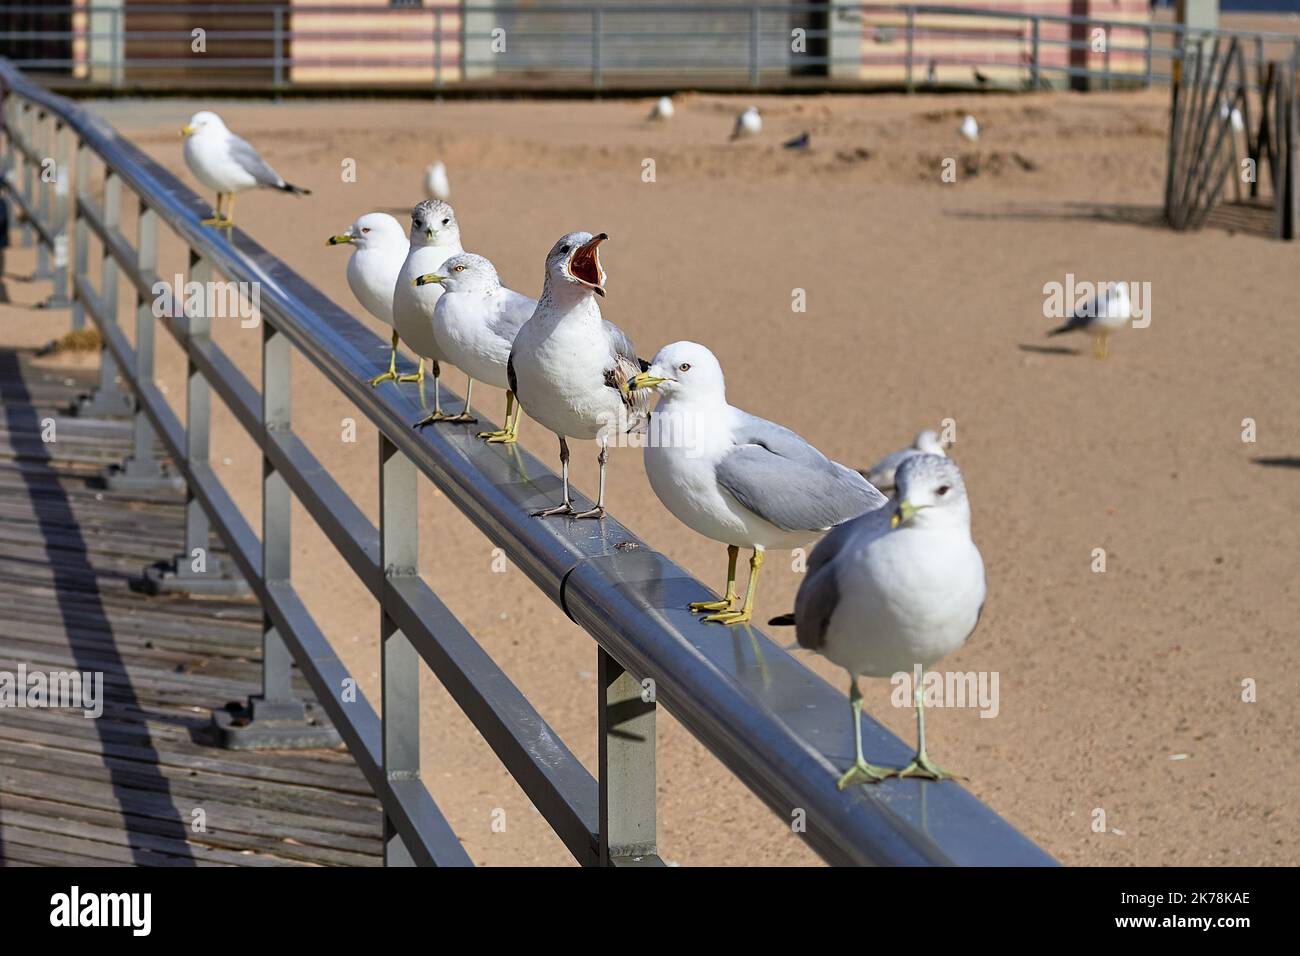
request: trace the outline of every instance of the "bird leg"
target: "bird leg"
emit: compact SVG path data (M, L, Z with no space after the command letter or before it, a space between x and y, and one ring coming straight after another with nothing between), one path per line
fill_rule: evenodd
M1104 333L1093 336L1093 353L1095 358L1103 360L1107 358L1108 352L1108 335Z
M745 601L742 607L738 610L730 610L708 615L701 619L705 622L715 622L730 625L748 622L751 617L756 590L757 579L764 560L764 551L760 548L755 548L750 564L750 574Z
M735 586L737 562L740 548L736 546L728 546L728 563L727 584L725 598L717 601L703 601L690 603L689 608L692 612L717 611L729 611L737 598Z
M895 772L888 768L878 767L866 762L862 750L861 719L862 696L858 687L856 675L852 675L849 695L854 730L855 748L855 763L839 779L837 786L840 791L855 783L876 783L882 781Z
M532 517L546 517L560 515L570 515L574 514L569 495L569 451L565 437L560 434L559 438L560 446L560 455L562 470L563 504L549 509L532 512Z
M464 410L459 414L446 420L451 423L460 423L473 424L478 422L477 418L472 416L470 410L470 405L474 381L472 377L467 377L467 389Z
M229 224L229 221L224 217L222 209L225 194L218 191L217 196L214 216L201 220L201 225L216 226L224 226ZM232 198L233 203L233 193Z
M432 372L434 395L434 410L414 424L413 428L420 429L430 424L454 421L454 417L444 414L440 406L440 391L439 387L440 367L436 360L430 360ZM399 382L417 381L422 391L424 386L424 359L419 359L419 375L404 375L399 378Z
M592 518L599 519L604 517L604 504L606 481L606 466L608 458L608 446L605 440L601 440L601 449L598 455L599 471L597 506L587 511L575 514L574 518Z
M413 382L423 384L425 375L423 358L417 357L417 372L401 375L397 380L402 383ZM432 375L436 383L440 375L440 367L436 361L431 360L432 370ZM435 387L435 409L440 415L440 398Z
M232 192L228 194L229 198L229 206L226 212L224 221L221 225L226 228L231 228L234 224L233 216L236 197L236 193Z
M924 730L923 681L919 681L913 695L917 712L918 734L918 748L914 758L905 768L889 772L901 778L914 776L937 781L958 778L958 776L943 770L929 760L926 753Z
M514 410L517 405L513 391L507 390L506 395L506 404L505 427L496 431L478 433L477 437L484 439L489 443L513 443L517 441L518 413Z
M391 342L390 365L388 371L371 379L370 382L371 388L376 387L383 382L391 380L396 381L398 377L396 370L396 365L397 347L399 340L398 333L394 330L391 336Z

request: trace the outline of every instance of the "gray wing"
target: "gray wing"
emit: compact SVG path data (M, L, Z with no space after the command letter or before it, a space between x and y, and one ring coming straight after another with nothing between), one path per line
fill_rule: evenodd
M734 437L737 447L723 457L716 467L717 483L750 510L778 528L793 531L823 531L887 504L887 499L859 473L830 460L789 429L742 412Z
M632 342L624 332L612 323L604 320L603 325L611 350L612 365L605 372L605 384L622 392L624 387L635 375L648 369L649 364L637 356ZM640 430L648 420L653 396L652 389L640 389L624 395L623 400L628 412L630 432Z
M492 333L504 340L512 343L520 328L532 316L537 304L536 300L507 289L497 305L497 309L487 322L489 328Z
M804 579L796 596L794 617L798 644L803 647L816 650L824 645L826 632L840 599L838 580L837 559L864 533L873 538L889 530L889 509L876 509L835 527L817 544L809 558Z
M229 140L230 155L241 167L256 179L259 184L270 187L279 188L285 185L283 178L263 160L254 148L245 140L232 134Z

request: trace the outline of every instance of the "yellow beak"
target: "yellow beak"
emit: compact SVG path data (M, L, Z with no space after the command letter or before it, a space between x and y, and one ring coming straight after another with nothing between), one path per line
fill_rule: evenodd
M349 234L341 234L330 237L327 241L327 245L331 246L335 245L352 243L354 241L354 237Z
M920 509L909 501L902 501L898 505L894 513L891 517L890 525L891 529L911 520Z
M629 390L637 390L656 387L667 379L650 375L648 372L641 372L633 377L628 384Z
M187 125L181 129L180 134L181 138L186 137L194 132L195 132L195 126Z
M413 285L417 287L424 286L428 284L439 284L443 282L446 277L435 273L431 273L420 276L413 280Z

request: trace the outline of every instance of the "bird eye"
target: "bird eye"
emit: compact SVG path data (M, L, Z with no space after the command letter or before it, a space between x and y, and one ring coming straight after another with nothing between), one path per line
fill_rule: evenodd
M363 234L368 233L372 230L368 227L362 227L361 231Z
M445 225L449 224L450 220L449 218L444 218L441 224L445 226Z
M950 485L941 485L937 490L937 495L942 496L946 494L950 489Z
M689 371L691 367L690 363L682 363L679 367L679 371L685 372Z
M569 246L566 244L559 247L561 248L558 250L562 253L567 253L569 250Z
M457 265L459 266L454 267L453 271L458 273L465 271L466 266L462 265Z

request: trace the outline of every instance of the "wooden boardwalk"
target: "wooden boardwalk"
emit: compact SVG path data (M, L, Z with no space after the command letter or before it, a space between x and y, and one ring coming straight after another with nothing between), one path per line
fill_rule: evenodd
M261 611L252 600L149 596L135 583L145 565L173 555L182 541L184 499L176 493L139 498L97 487L96 478L107 464L121 461L132 438L130 422L61 417L60 411L93 382L90 373L36 368L29 353L0 348L0 672L102 671L104 713L96 720L70 709L0 708L0 865L378 865L382 851L380 806L346 751L238 752L215 748L206 734L211 712L260 689ZM41 441L42 420L55 418L56 442Z

